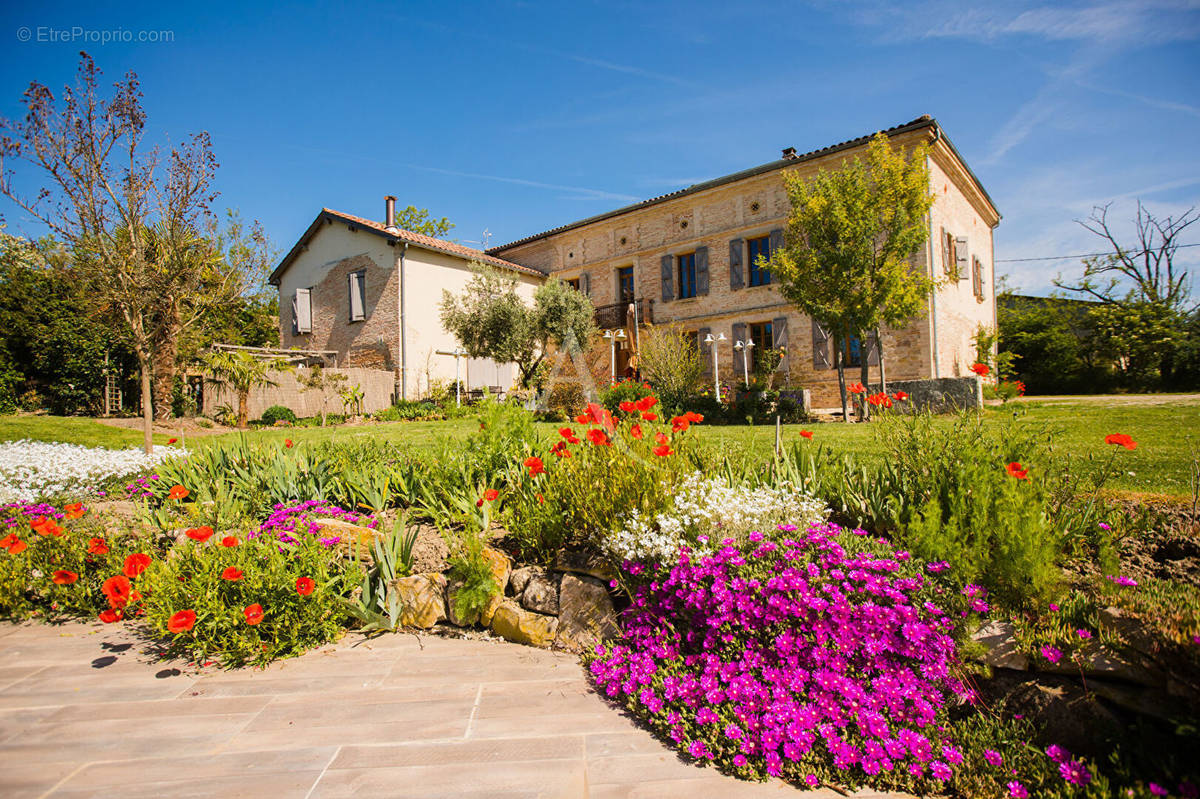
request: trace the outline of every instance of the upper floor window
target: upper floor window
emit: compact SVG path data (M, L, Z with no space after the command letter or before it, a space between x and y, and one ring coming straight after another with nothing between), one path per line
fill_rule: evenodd
M983 271L983 266L981 260L977 257L973 257L973 263L972 276L974 293L977 300L982 302L985 298Z
M678 290L678 298L683 299L697 296L697 277L695 252L677 256Z
M568 286L577 291L581 290L580 289L580 278L575 278L564 281Z
M348 274L349 303L349 322L366 320L366 294L365 287L366 269Z
M747 240L749 261L748 268L749 277L748 286L766 285L772 283L770 270L759 266L758 261L760 256L765 260L769 260L771 256L770 235Z
M632 266L617 268L617 285L618 289L617 296L618 301L623 302L630 302L634 300L635 291L633 270Z

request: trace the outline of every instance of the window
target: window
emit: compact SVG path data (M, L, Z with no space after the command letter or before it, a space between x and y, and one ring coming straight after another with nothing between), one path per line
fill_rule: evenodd
M678 286L679 286L678 299L697 297L697 284L696 261L695 252L677 256Z
M949 232L942 228L942 252L944 273L948 276L955 277L957 273L957 261L955 237L953 233Z
M293 335L312 333L311 294L311 288L298 288L294 294L292 308Z
M849 335L845 341L843 354L844 360L844 365L848 367L858 367L862 365L863 348L862 343L857 335Z
M757 262L760 255L764 260L769 260L771 256L770 236L765 236L758 238L751 239L747 241L749 261L749 277L748 286L768 285L772 282L770 270L760 267Z
M973 264L972 273L974 294L978 301L982 302L985 298L984 290L983 269L982 263L978 257L973 257Z
M635 292L633 270L633 266L628 266L617 269L617 298L619 302L630 302L634 300Z
M564 281L568 286L577 291L581 290L580 289L580 278L575 278Z
M774 342L772 321L749 324L749 336L754 345L751 351L751 368L757 370L767 351L774 347Z
M366 270L361 270L348 274L349 300L349 322L364 321L366 317L366 295L365 286Z

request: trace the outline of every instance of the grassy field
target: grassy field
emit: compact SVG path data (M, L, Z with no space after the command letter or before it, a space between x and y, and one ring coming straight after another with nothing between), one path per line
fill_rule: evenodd
M1044 425L1053 432L1053 444L1079 457L1107 458L1113 448L1102 441L1107 433L1126 432L1140 443L1136 451L1120 453L1125 470L1112 480L1114 489L1185 496L1191 494L1191 469L1200 456L1200 403L1192 399L1162 399L1156 404L1109 404L1094 399L1035 401L984 410L985 418L995 424L1015 414L1021 424ZM190 447L215 446L233 436L246 435L256 440L311 442L362 436L418 447L430 446L440 437L465 438L478 424L471 418L445 422L416 422L318 428L274 428L191 438L187 442ZM104 425L88 419L40 416L12 417L0 417L0 440L30 439L109 447L140 446L141 432ZM799 440L799 431L804 428L814 431L813 443L870 460L883 456L874 425L824 424L784 425L783 438L788 443ZM728 451L768 457L776 434L773 426L700 426L698 435ZM538 425L551 438L557 425ZM155 435L156 443L165 444L167 436Z

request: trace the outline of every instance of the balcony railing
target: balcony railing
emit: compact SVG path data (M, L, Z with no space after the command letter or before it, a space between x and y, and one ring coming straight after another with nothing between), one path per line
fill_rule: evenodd
M634 320L630 307L636 304L636 321L638 325L653 324L653 300L644 298L634 301L629 301L600 306L595 309L595 323L601 330L619 328L632 327Z

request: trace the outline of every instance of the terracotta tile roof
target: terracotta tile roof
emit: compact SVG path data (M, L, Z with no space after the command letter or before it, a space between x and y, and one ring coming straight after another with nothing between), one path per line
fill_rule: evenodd
M489 248L488 253L497 254L514 247L663 202L789 166L866 144L876 133L874 133L775 161L703 182L572 223L564 225L502 245ZM938 123L928 114L914 120L882 131L890 137L927 127L939 129ZM983 195L991 204L991 199L979 185ZM949 140L942 135L948 145L957 154ZM967 173L979 183L967 167Z
M331 218L361 227L368 231L395 241L401 241L422 248L488 264L531 276L545 277L543 273L533 268L510 262L485 252L452 242L397 228L389 229L380 222L324 207L318 216L272 273L268 282L277 286L281 276L323 221Z

